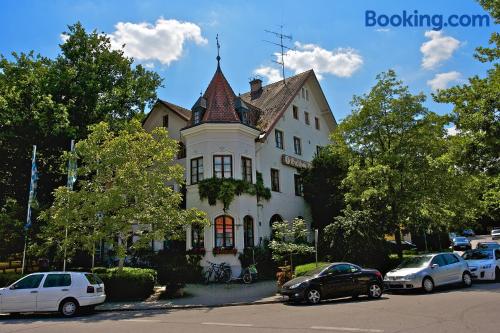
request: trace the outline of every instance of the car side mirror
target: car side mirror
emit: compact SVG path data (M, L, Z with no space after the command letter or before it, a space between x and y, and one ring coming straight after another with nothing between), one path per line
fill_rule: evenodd
M431 267L431 269L434 269L439 267L439 265L437 264L432 264Z

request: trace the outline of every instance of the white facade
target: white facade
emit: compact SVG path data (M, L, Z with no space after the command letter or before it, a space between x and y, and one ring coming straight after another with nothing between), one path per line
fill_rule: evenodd
M234 219L234 237L232 241L235 252L242 252L245 246L244 242L245 234L243 221L246 215L253 219L253 243L256 247L271 236L271 218L277 214L284 220L290 221L301 216L309 226L312 221L309 208L302 196L296 194L294 175L298 174L299 170L283 163L283 154L307 162L311 162L319 147L323 147L329 144L329 134L335 125L335 121L315 75L309 75L288 104L266 131L240 123L202 123L194 125L177 112L159 103L153 109L143 125L147 131L162 125L163 115L169 115L168 130L173 139L182 141L186 148L186 158L177 161L185 166L186 186L186 202L187 208L195 207L206 212L211 223L203 232L205 255L201 265L207 265L206 261L230 263L234 275L239 275L240 265L237 254L212 254L216 241L215 221L217 217L227 215ZM191 160L202 157L203 163L203 179L214 177L214 156L231 156L232 164L232 178L242 180L242 156L251 160L252 180L255 184L257 171L261 173L265 187L271 188L271 168L279 171L279 191L273 191L270 201L263 200L258 204L256 197L245 194L235 197L228 210L224 212L221 202L212 207L206 200L200 200L197 184L191 184ZM276 147L275 130L283 132L283 149ZM192 249L191 229L187 231L186 245L188 250ZM300 141L301 150L300 154L295 152L294 137ZM309 114L309 124L306 124L305 113ZM316 126L316 117L319 124L319 130Z

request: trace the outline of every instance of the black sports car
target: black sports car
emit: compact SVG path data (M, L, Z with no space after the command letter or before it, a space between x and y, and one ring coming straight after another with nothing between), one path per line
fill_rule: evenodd
M364 269L354 264L348 263L333 263L329 265L321 267L310 272L306 275L293 279L282 286L280 293L285 296L288 296L290 301L306 301L312 304L318 304L322 299L327 299L351 296L356 297L359 295L367 295L371 298L381 298L383 291L383 284L382 275L379 271L372 269Z

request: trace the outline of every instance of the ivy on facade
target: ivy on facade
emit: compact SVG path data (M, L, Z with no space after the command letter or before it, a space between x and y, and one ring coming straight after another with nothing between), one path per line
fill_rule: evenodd
M269 200L271 197L271 193L270 189L265 187L263 181L261 173L257 172L256 183L253 184L245 180L234 179L230 178L225 179L221 178L211 178L202 180L198 184L199 195L201 200L207 199L209 204L213 206L219 201L223 204L223 210L226 211L229 207L235 196L238 196L242 194L246 194L256 196L259 203L262 199Z

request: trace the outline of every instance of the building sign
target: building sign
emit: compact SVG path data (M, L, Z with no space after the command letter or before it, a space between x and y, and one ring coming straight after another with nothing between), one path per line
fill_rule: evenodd
M312 164L313 163L299 159L292 156L287 155L283 154L282 157L282 163L286 165L299 169L311 168Z

